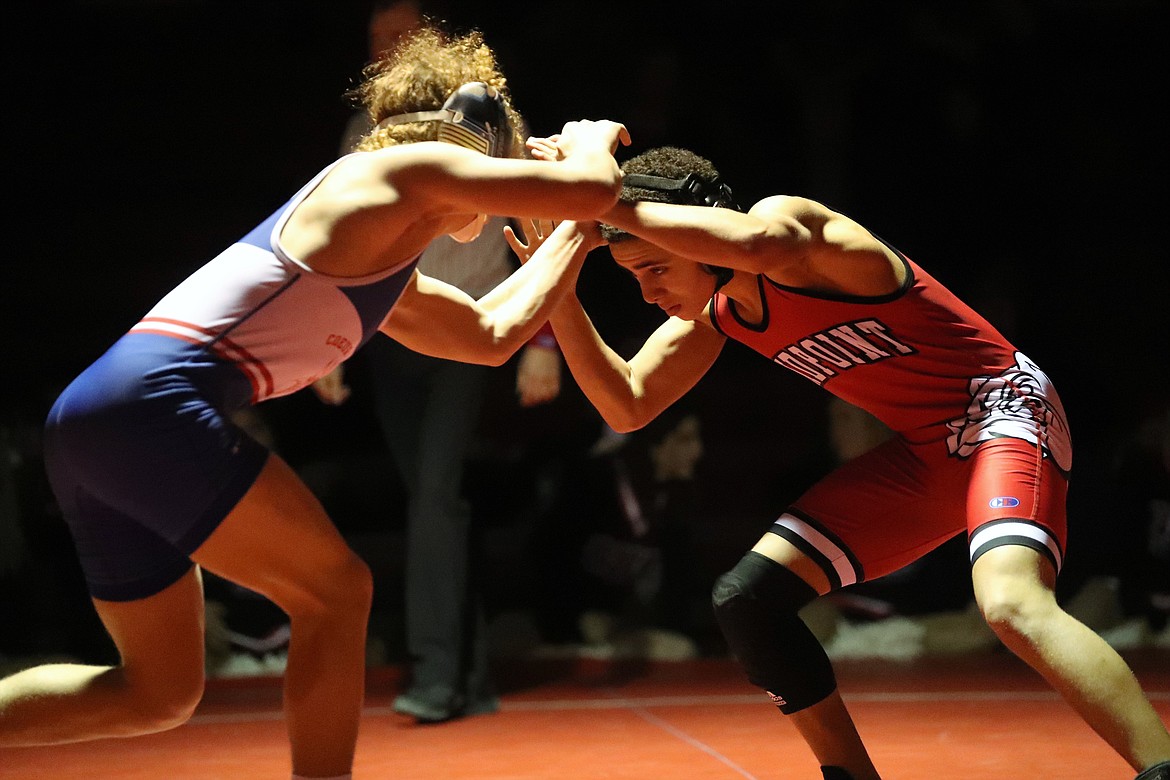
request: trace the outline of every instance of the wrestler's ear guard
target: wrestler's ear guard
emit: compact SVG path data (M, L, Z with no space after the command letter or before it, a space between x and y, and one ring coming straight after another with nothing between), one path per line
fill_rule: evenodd
M470 82L459 87L444 103L443 109L451 114L440 126L438 137L440 141L445 141L477 150L494 157L504 156L506 152L505 138L508 121L504 100L497 90L482 82Z
M504 99L497 89L482 82L469 82L462 85L451 94L439 110L414 112L387 117L377 124L378 128L414 122L439 121L438 140L455 144L495 157L507 156L509 145L507 141L508 118Z
M709 181L694 173L690 173L684 178L678 179L641 174L628 174L623 177L623 187L641 188L666 193L677 204L728 208L737 211L743 211L734 199L731 188L718 176ZM733 269L707 264L700 265L716 278L716 292L730 281L734 274Z

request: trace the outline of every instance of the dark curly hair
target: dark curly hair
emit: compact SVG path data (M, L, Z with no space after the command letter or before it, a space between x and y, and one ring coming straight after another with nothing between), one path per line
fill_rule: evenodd
M668 146L651 149L624 162L621 166L623 175L640 174L682 180L693 173L708 182L714 182L719 176L718 171L710 161L686 149ZM694 203L683 190L670 192L627 185L623 183L620 200L629 203L648 201L688 205ZM633 237L629 233L609 225L600 224L600 232L608 244L617 243Z

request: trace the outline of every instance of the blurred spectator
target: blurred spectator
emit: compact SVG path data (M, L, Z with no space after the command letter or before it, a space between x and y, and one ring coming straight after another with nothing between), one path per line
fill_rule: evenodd
M537 571L533 587L536 624L544 641L554 644L607 640L618 633L653 628L676 632L691 641L695 653L721 643L710 607L709 593L713 578L695 545L696 524L703 521L694 470L703 453L700 417L692 410L683 405L638 431L618 435L607 427L592 447L569 462L568 477L534 537L530 557ZM607 624L598 632L598 617Z
M1123 613L1130 616L1143 616L1153 630L1162 632L1170 621L1170 401L1166 401L1137 421L1117 450L1113 465L1112 494L1120 503L1116 522L1110 524L1115 536L1112 546L1119 550L1113 571L1119 578L1119 594Z

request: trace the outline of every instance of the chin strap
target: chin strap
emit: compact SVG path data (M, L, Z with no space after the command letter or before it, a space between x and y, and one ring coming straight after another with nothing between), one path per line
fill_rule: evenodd
M713 293L717 292L733 278L734 274L734 270L729 268L704 264L700 264L705 271L715 277L715 287Z

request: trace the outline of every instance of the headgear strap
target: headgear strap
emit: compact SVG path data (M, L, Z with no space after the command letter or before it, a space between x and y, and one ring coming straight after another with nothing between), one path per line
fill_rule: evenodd
M717 176L709 181L694 173L690 173L684 178L678 179L642 174L628 174L623 177L623 185L668 193L679 193L684 195L692 202L688 205L694 205L729 208L738 211L742 210L735 201L730 187Z
M676 179L643 174L628 174L623 177L623 186L632 187L668 193L678 193L690 200L691 205L728 208L737 211L743 211L735 201L730 187L717 176L709 181L692 172L682 179ZM702 267L716 278L716 291L722 288L734 275L734 269L702 263Z

